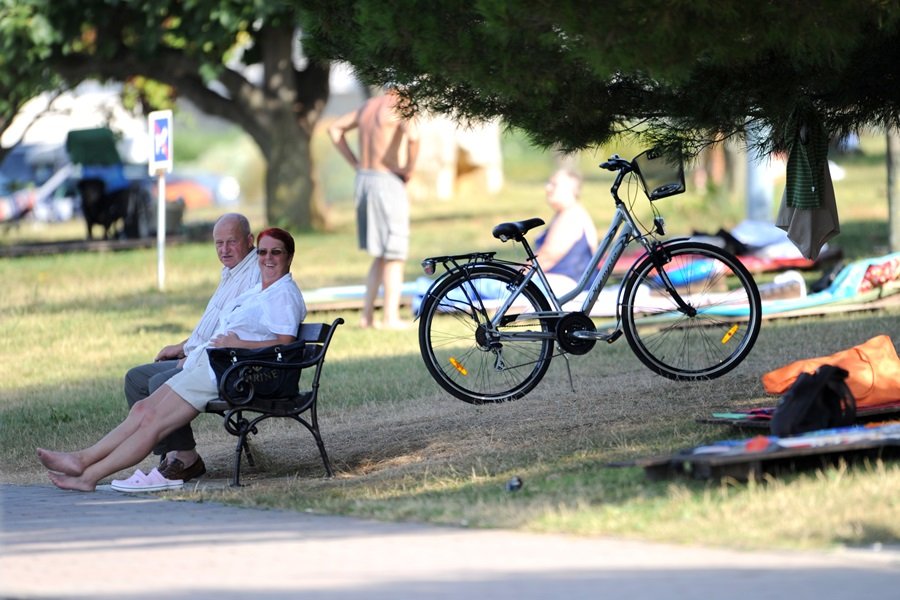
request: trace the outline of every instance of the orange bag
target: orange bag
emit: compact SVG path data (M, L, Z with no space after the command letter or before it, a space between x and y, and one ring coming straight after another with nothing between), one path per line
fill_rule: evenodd
M879 335L861 344L825 357L800 360L764 374L762 380L766 392L773 394L783 394L802 372L812 373L820 366L828 364L845 369L849 374L846 382L856 400L857 407L882 405L900 402L900 359L890 338L886 335Z

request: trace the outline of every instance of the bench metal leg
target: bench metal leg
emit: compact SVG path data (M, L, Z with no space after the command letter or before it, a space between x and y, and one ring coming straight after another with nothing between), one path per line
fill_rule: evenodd
M253 422L243 417L242 412L237 412L232 415L232 419L225 424L232 424L232 427L226 427L232 434L237 436L238 440L235 452L233 471L231 486L236 487L240 487L240 476L241 460L242 454L246 454L248 463L251 467L255 466L255 462L249 446L248 437L251 433L257 433L257 430Z
M314 434L319 451L324 464L324 465L328 478L335 476L328 456L325 449L324 444L321 438L316 431Z
M234 453L234 460L231 487L241 487L240 474L242 454L247 455L247 462L252 467L256 465L251 452L248 439L250 435L258 432L256 426L260 421L277 416L283 416L291 418L301 424L313 435L328 478L334 477L334 471L325 447L324 442L319 430L315 409L313 408L310 421L295 414L289 415L278 415L262 414L251 420L243 417L241 411L234 411L226 417L225 426L227 431L238 438Z
M231 486L234 487L240 487L240 474L241 458L244 447L246 443L244 436L240 436L236 447L234 460L233 471Z

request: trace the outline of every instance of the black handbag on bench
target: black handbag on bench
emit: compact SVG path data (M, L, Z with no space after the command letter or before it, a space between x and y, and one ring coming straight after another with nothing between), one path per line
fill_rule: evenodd
M233 405L245 405L256 399L288 398L298 393L300 368L292 368L287 364L302 362L306 356L307 350L304 340L290 343L255 349L231 348L207 348L209 362L215 374L219 389L220 397Z

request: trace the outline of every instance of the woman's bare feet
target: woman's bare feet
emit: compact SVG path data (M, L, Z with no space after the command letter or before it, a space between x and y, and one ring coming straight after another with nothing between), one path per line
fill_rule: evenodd
M96 483L83 482L79 477L75 477L56 472L50 471L48 475L53 484L62 489L69 490L83 491L88 492L95 491Z
M74 454L47 450L38 448L37 452L40 462L49 470L66 475L78 477L84 472L84 467L79 459Z

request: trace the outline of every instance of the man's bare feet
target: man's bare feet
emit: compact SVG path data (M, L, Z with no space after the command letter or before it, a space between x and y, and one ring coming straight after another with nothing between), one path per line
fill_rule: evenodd
M412 323L408 321L398 320L394 320L392 321L386 321L378 324L375 326L379 329L394 330L403 330L408 329L412 327Z
M62 489L90 492L95 491L96 484L82 481L79 477L75 477L50 471L48 475L53 484Z
M37 453L40 461L48 470L75 477L79 476L84 472L84 467L76 456L70 453L52 451L38 448Z
M361 319L358 326L362 329L368 329L372 328L380 330L403 330L411 328L414 324L411 322L402 320L378 321L363 319Z

